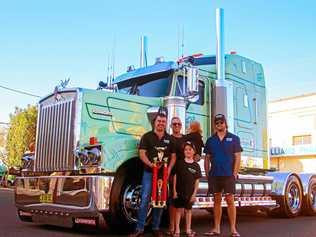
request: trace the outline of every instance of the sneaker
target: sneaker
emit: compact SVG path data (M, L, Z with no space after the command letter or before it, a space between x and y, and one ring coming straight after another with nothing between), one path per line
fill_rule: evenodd
M127 236L132 237L143 237L144 236L144 232L142 231L138 230L133 233Z

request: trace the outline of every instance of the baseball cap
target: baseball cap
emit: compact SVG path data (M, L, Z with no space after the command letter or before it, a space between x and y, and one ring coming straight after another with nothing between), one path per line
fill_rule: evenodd
M221 114L217 114L216 116L215 114L214 121L214 122L221 121L226 122L226 120L225 115Z

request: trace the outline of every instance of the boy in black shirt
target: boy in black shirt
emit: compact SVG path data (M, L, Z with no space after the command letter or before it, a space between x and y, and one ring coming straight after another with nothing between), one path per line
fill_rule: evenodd
M176 164L173 186L174 194L174 205L177 209L176 213L175 224L176 227L174 235L176 237L180 237L180 223L181 215L183 208L185 209L186 229L186 235L189 237L195 236L195 232L193 232L191 228L192 206L195 200L195 196L198 189L199 182L199 178L201 178L201 172L200 167L197 162L194 161L194 156L196 152L195 146L191 142L187 141L184 145L184 154L185 158L182 160L178 160Z

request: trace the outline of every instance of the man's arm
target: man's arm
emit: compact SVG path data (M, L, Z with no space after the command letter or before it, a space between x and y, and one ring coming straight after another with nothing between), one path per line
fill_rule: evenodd
M206 177L208 177L210 166L210 162L211 156L210 154L206 154L204 160L204 169Z
M139 149L139 154L140 158L144 164L151 168L153 167L153 165L148 158L146 154L146 150L144 149Z
M168 168L168 177L170 175L171 171L174 166L176 162L176 153L171 153L170 160Z
M241 152L238 152L234 154L235 158L233 173L233 174L235 177L236 179L240 168L241 156Z

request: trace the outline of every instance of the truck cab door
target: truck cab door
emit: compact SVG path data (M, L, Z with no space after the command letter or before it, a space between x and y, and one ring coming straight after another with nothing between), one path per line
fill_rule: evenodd
M189 126L192 121L197 121L200 123L202 131L203 141L205 142L209 135L210 135L209 131L210 131L208 120L209 122L210 113L209 108L209 98L208 89L209 83L207 79L203 77L199 77L199 92L198 99L194 102L188 102L186 110L185 132L186 132ZM183 79L182 75L178 75L177 78L175 85L175 96L181 96L181 97L185 96L183 90L184 92L183 85Z

